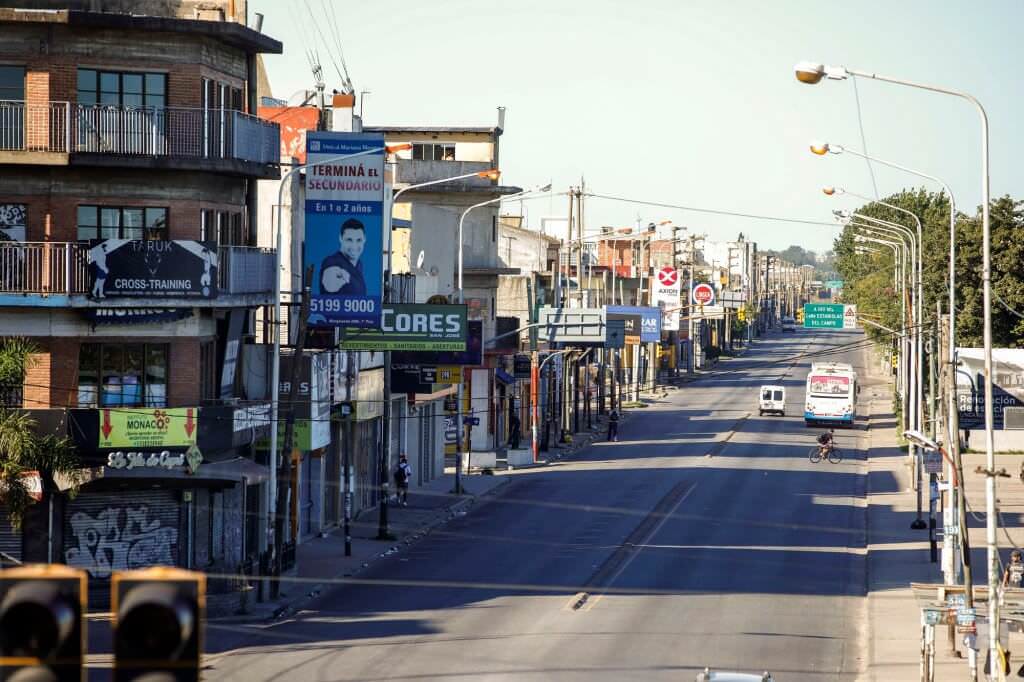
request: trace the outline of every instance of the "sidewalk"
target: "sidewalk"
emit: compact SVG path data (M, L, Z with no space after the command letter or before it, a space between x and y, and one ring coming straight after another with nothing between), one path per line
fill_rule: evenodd
M881 682L920 681L920 611L908 585L912 582L938 583L942 581L941 564L930 562L926 530L912 530L909 525L916 517L916 493L912 489L905 451L897 447L895 420L887 406L887 398L879 397L872 401L871 428L868 433L868 531L867 584L868 658L864 679ZM1014 477L997 479L997 488L1001 523L998 540L1003 561L1008 559L1011 541L1016 547L1024 543L1024 485L1016 476L1021 456L997 455L997 468L1004 468ZM966 453L963 457L967 503L974 516L968 518L975 586L987 583L985 543L985 478L974 470L984 464L985 455ZM967 660L951 653L946 627L938 627L936 631L936 680L964 680L968 673ZM1011 634L1008 648L1012 653L1010 678L1014 678L1022 662L1019 652L1024 650L1024 635ZM979 672L983 669L985 654L982 650L978 658ZM927 520L927 490L925 486L923 516Z
M398 506L393 500L389 505L389 531L395 540L377 540L378 526L377 508L364 511L351 523L352 556L344 556L344 534L341 528L331 529L326 536L313 538L298 545L296 549L296 569L282 581L282 592L277 600L251 603L247 613L210 619L211 622L245 622L281 618L322 593L332 580L356 575L378 558L398 552L454 517L465 514L480 498L489 495L511 479L505 475L463 475L462 482L466 495L456 496L450 492L454 487L454 469L449 468L444 475L421 487L411 488L407 506Z

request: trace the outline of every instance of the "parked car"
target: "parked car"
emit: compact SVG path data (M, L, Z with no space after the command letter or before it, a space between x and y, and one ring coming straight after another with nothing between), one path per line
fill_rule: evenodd
M764 416L765 413L774 413L785 417L785 387L776 385L764 385L760 387L759 402L759 416Z
M796 328L796 322L794 317L790 316L782 317L782 332L794 332Z

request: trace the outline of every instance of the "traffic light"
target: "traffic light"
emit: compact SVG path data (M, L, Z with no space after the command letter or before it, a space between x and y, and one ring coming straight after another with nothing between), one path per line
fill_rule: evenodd
M17 566L0 572L0 680L49 680L64 682L84 680L84 658L86 649L84 616L87 592L87 572L57 564Z
M171 567L154 567L140 570L115 572L112 577L112 601L114 649L114 681L118 682L155 679L179 682L199 680L203 638L203 623L205 612L206 579L204 574Z

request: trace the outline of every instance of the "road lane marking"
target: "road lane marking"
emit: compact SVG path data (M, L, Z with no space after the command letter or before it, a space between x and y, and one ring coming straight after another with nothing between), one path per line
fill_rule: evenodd
M730 551L748 551L822 553L830 554L841 553L859 555L865 555L868 551L863 547L824 546L776 545L705 545L689 544L685 545L665 544L647 544L636 547L640 549L689 550ZM927 546L927 541L922 545ZM901 543L900 548L905 547Z
M610 556L598 570L588 583L597 585L597 594L585 601L577 610L583 612L592 610L600 601L606 591L611 588L621 575L631 564L647 541L657 535L667 522L696 488L696 483L691 484L684 490L680 487L685 484L681 482L666 494L659 502L644 521L634 530L618 550ZM665 506L670 506L667 510L658 509ZM603 574L612 571L606 579Z

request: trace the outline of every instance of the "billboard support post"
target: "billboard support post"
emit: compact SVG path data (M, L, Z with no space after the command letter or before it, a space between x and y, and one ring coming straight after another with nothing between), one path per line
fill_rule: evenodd
M307 329L306 321L309 313L310 283L312 276L312 268L307 268L304 277L304 286L299 315L298 334L293 362L289 388L288 409L284 437L284 443L281 467L281 476L290 491L291 469L291 453L293 449L296 405L299 392L300 375L302 367L302 356L306 339ZM283 541L288 502L288 494L278 487L275 501L274 549L273 560L274 576L280 576L283 571ZM272 580L270 587L271 598L276 599L280 592L280 580ZM277 471L277 461L271 461L271 471ZM276 396L280 386L274 385L272 389Z
M271 331L273 339L271 378L271 413L270 434L271 460L269 484L267 488L267 507L269 511L268 526L269 532L273 532L277 525L274 516L276 512L277 480L276 460L279 455L277 443L279 411L280 404L278 390L280 379L280 346L282 314L281 303L281 279L280 274L282 266L281 256L283 231L282 222L283 193L287 182L293 174L313 164L307 163L291 167L279 181L278 193L274 261L274 323ZM379 149L370 149L333 157L321 162L335 162L387 150L383 146Z

